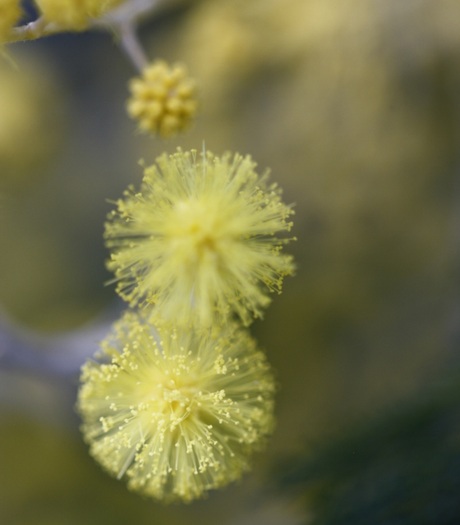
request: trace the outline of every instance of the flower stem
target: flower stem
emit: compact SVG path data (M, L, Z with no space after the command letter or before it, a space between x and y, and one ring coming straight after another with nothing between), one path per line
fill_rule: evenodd
M148 58L143 48L138 39L134 25L129 22L120 25L120 46L132 62L139 72L142 72L148 64Z

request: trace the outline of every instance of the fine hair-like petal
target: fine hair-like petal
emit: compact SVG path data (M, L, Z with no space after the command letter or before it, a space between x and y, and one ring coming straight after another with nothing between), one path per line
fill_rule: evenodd
M248 459L253 450L259 448L273 428L273 411L274 379L264 355L244 329L222 330L211 337L199 331L165 328L159 323L155 327L137 313L129 311L117 324L114 332L103 343L99 361L90 360L83 366L77 407L83 419L82 431L94 458L115 477L127 476L128 488L167 502L175 500L189 501L205 495L208 490L222 486L238 478L249 466Z
M234 312L246 326L256 317L261 316L265 307L270 303L269 292L280 292L283 278L294 271L292 257L281 252L282 247L289 239L277 238L276 233L290 230L292 225L288 220L294 211L281 201L281 191L276 184L268 184L268 173L257 175L252 157L226 154L219 158L208 152L200 159L194 150L185 153L180 150L170 157L165 154L157 159L157 164L146 169L139 193L132 186L117 203L117 209L109 215L105 235L112 254L107 267L114 272L118 293L133 306L154 304L161 316L181 325L194 323L206 327L227 322Z

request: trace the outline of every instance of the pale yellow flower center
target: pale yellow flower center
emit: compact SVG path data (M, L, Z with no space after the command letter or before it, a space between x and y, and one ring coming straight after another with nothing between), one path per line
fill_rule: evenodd
M168 230L171 249L173 253L184 257L188 264L199 264L205 259L211 258L217 260L224 255L225 246L232 240L216 204L191 199L187 201L181 201L175 206L173 211L174 217Z
M163 424L171 431L175 430L178 425L183 423L188 417L196 412L199 407L200 393L196 380L187 373L187 377L181 374L179 369L185 365L181 360L174 363L167 359L169 367L162 371L154 370L144 380L137 383L135 397L142 401L134 408L145 424L150 421L153 413L158 420L163 420Z

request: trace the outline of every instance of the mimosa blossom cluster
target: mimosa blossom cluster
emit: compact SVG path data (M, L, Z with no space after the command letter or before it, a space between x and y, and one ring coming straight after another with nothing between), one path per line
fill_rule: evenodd
M252 158L228 154L218 157L211 153L183 152L179 150L175 155L162 155L155 165L146 168L140 192L130 187L109 216L105 234L112 256L107 266L115 273L118 293L132 306L104 342L98 361L88 361L82 371L78 408L83 420L82 429L92 455L113 476L127 479L128 487L166 502L177 500L188 502L236 479L249 468L251 453L261 446L274 427L274 379L266 358L245 328L270 303L269 292L280 291L283 277L294 271L293 259L281 251L288 239L276 237L278 233L291 230L292 209L282 202L279 187L268 182L268 174L258 176Z
M130 489L166 502L178 500L188 502L239 478L249 467L251 454L262 446L274 427L274 378L266 358L245 328L271 303L270 293L280 293L284 277L294 272L293 258L282 252L292 226L292 207L283 203L280 189L269 181L268 173L258 174L251 156L189 152L178 149L174 155L161 155L153 166L147 167L139 191L130 186L109 216L104 234L111 256L107 266L114 274L117 292L130 306L102 343L98 355L83 366L77 407L82 419L82 431L92 456L115 478L125 478ZM64 31L80 31L101 25L118 35L121 46L141 74L129 82L131 96L127 104L128 115L137 120L140 131L168 138L188 128L197 110L196 84L182 64L171 65L159 60L149 63L135 34L136 21L141 12L151 9L154 2L128 2L117 10L123 0L36 0L38 19L18 27L23 14L19 0L0 0L0 44L33 39Z

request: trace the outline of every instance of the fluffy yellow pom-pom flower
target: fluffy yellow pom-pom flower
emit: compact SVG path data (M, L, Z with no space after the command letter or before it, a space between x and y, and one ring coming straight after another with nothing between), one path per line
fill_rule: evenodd
M267 186L268 173L260 177L254 170L255 164L250 157L226 154L220 159L208 151L200 161L194 150L186 153L179 151L170 157L165 154L157 159L157 164L146 169L140 192L136 193L133 187L125 192L125 199L117 201L118 209L111 213L106 228L107 245L113 252L107 267L115 272L118 293L133 306L137 304L156 304L156 310L162 317L181 325L195 323L204 326L224 323L233 311L248 325L269 303L268 291L280 291L283 277L293 272L292 257L281 253L281 247L288 239L279 239L274 235L293 226L287 219L294 211L281 201L281 192L274 184Z
M141 77L137 77L131 80L129 87L132 95L127 104L127 110L130 117L139 121L139 130L144 133L157 133L164 138L172 136L188 128L197 110L196 87L194 80L188 77L186 68L182 65L176 64L171 67L164 61L157 60L144 69Z
M41 11L49 22L53 22L65 28L73 30L82 30L86 28L90 19L99 17L109 10L115 7L125 0L36 0Z
M22 15L22 11L20 7L20 0L0 0L0 45L1 45L8 41L8 37L9 33L15 24L18 22Z
M92 455L110 473L120 479L126 474L129 488L166 502L177 500L189 501L202 496L210 489L221 487L238 478L248 467L248 457L272 430L274 381L264 355L244 330L223 331L214 338L199 332L155 328L133 312L129 312L117 323L115 332L102 343L101 363L89 360L82 369L78 408L83 420L82 429Z

